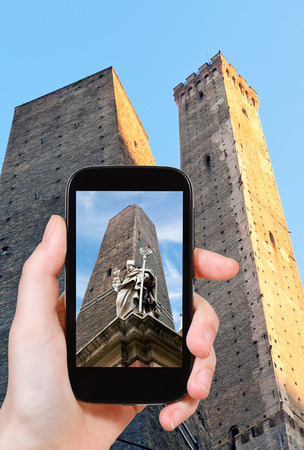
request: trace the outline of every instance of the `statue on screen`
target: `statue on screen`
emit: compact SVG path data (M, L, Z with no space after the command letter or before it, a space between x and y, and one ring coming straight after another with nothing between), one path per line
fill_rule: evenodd
M119 270L113 271L114 278L113 281L113 289L117 292L116 305L117 317L123 318L130 312L132 311L143 315L149 313L155 317L159 317L160 313L157 303L157 280L153 273L150 269L145 268L146 257L153 252L151 249L141 247L140 252L143 256L143 267L140 269L136 268L134 260L128 260L126 265L127 273L123 281L120 280L119 275Z

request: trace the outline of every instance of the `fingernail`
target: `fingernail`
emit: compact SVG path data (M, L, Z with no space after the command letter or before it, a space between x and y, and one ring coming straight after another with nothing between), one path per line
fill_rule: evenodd
M212 375L210 371L211 370L206 369L201 371L200 371L197 376L197 380L198 384L202 387L205 392L209 395L210 387L211 385Z
M55 226L56 220L55 216L51 216L47 225L44 232L43 239L42 237L42 242L44 242L49 238L52 233L53 230Z
M172 430L176 428L179 425L185 420L185 415L183 411L179 409L178 409L174 411L171 417L171 422Z
M205 330L203 334L204 336L204 341L206 349L208 353L208 355L210 354L211 350L214 340L214 333L210 330Z

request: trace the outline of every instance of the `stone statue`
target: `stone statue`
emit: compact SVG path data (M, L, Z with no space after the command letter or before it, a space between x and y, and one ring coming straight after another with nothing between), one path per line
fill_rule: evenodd
M119 271L115 271L113 282L113 288L117 291L116 306L117 316L122 318L132 311L136 313L141 312L144 314L149 313L155 317L159 317L160 313L157 303L157 280L152 271L148 269L144 268L144 271L135 267L135 262L132 260L128 260L126 265L127 271L127 275L121 283L118 275ZM140 311L140 303L142 306L142 311ZM144 272L143 284L142 281L142 276ZM142 301L140 301L140 297L142 294Z

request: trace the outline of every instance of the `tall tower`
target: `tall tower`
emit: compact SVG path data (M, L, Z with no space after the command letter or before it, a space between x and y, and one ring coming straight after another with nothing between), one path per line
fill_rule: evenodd
M117 292L112 290L113 280L113 274L116 268L120 270L119 277L123 279L127 273L126 264L127 260L133 260L136 267L142 267L142 257L139 251L141 247L150 247L153 253L147 258L147 266L153 273L157 279L156 295L162 309L158 320L174 330L174 324L158 241L155 227L147 215L136 203L128 206L110 220L101 244L96 260L83 300L77 319L77 351L81 348L112 321L117 317L116 310L116 300Z
M1 321L0 332L1 352L0 359L1 375L0 380L1 404L5 394L7 379L7 345L8 333L14 313L18 284L23 264L32 252L41 239L44 228L51 214L58 214L64 217L65 187L72 173L82 167L94 165L130 165L137 164L150 165L155 163L149 147L148 137L129 100L113 68L108 68L98 73L16 108L2 171L0 188L1 196L0 276L1 285L0 298L6 300L1 302ZM63 291L63 273L60 279L60 290Z
M209 64L205 64L187 78L187 83L179 84L174 90L175 100L179 108L181 167L190 177L194 185L196 246L207 248L236 259L241 264L237 278L224 282L196 281L196 290L212 303L220 319L220 329L215 345L217 365L213 386L207 401L210 424L215 443L221 448L279 449L304 448L304 312L303 291L258 113L259 102L256 93L219 52Z
M0 405L5 397L7 382L7 351L8 335L15 310L18 287L22 266L41 239L44 228L51 214L58 214L64 216L64 200L66 183L72 173L82 167L96 165L155 165L154 159L149 148L148 137L119 80L113 68L111 67L16 108L0 180L0 359ZM151 407L145 409L129 426L113 448L135 449L138 441L145 447L166 448L181 448L188 440L193 447L196 437L204 449L210 448L210 436L206 414L203 408L175 432L171 433L165 432L158 423L159 408ZM63 274L59 277L60 291L63 291Z

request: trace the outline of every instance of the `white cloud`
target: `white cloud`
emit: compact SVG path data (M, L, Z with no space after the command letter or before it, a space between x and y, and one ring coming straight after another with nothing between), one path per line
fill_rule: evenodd
M100 243L103 237L106 228L108 223L108 217L104 217L98 216L100 217L92 217L92 218L88 220L88 216L84 221L80 217L79 222L80 222L79 227L77 225L77 234L80 236L89 238L97 241Z
M182 280L182 276L171 261L165 256L164 255L165 267L165 273L168 286L169 285L173 282L176 286L176 282L178 281L178 286L181 286Z
M77 272L76 281L76 296L83 299L89 280L91 274L83 273L79 273L79 271Z
M178 332L180 330L181 326L181 321L180 312L182 312L174 309L172 312L175 326L175 330Z
M78 206L80 206L84 209L84 213L87 214L93 211L94 205L95 196L95 192L93 191L78 191L77 194L77 202ZM83 211L82 209L82 213L83 215Z
M104 232L109 220L109 214L105 212L98 203L97 192L87 191L81 191L77 193L77 236L87 237L94 240L101 242Z
M182 241L182 222L180 221L176 221L174 222L156 226L158 239L160 241L167 241L181 243Z
M176 299L181 299L182 295L182 291L178 291L180 292L169 292L169 296L170 300L174 299L178 298Z
M182 276L168 257L164 256L164 269L168 291L171 307L174 319L175 327L179 330L180 323L179 314L182 310Z

